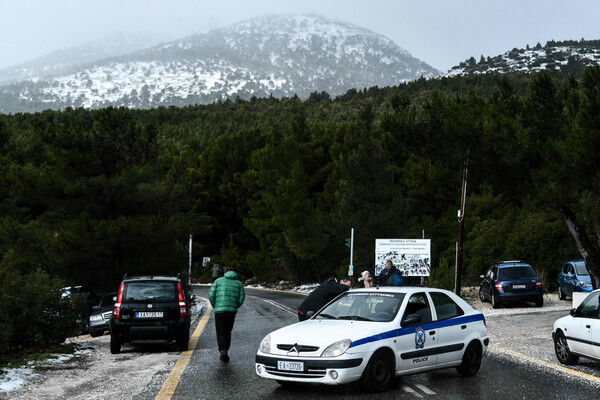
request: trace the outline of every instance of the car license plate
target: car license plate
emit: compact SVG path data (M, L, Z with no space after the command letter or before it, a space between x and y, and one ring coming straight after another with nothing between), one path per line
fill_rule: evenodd
M300 371L300 372L304 370L303 362L296 362L282 361L278 361L278 370L289 371Z
M513 285L513 288L516 289L525 289L526 287L527 286L523 284L519 284L517 285Z
M154 311L155 312L136 312L136 318L161 318L163 317L163 313L162 311L158 312Z

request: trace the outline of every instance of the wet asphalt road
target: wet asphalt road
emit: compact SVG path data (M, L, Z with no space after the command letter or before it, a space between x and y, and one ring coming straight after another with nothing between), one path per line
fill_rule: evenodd
M375 399L418 399L422 398L471 399L597 399L599 391L598 386L559 371L528 363L493 351L483 360L481 369L475 377L462 378L454 369L450 369L397 378L389 392L376 394L366 393L356 384L341 386L304 385L293 389L282 388L274 381L258 378L254 371L254 358L259 344L263 337L273 330L297 321L295 308L303 299L304 295L252 289L246 289L246 302L238 313L233 332L232 346L230 352L231 362L227 364L220 362L217 347L213 314L209 320L202 334L173 395L172 399L279 399L321 399L340 398ZM508 316L490 318L488 327L491 339L496 335L503 348L512 346L507 332L526 332L527 322L532 323L531 316ZM207 298L209 287L194 287L197 296ZM598 363L588 364L584 367L597 374L600 368ZM543 321L554 321L556 315L551 315ZM518 352L529 351L526 347L513 349ZM514 318L518 330L510 327ZM537 321L542 325L550 322Z

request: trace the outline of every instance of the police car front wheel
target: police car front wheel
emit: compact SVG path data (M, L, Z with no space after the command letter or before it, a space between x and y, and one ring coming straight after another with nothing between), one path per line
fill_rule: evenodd
M383 392L387 390L391 384L392 378L393 362L390 355L383 350L379 350L373 354L362 376L362 384L365 390L369 392Z

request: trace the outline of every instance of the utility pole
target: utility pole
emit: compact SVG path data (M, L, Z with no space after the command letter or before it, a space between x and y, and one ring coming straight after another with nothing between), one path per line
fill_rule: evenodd
M188 284L191 285L192 265L192 234L190 234L189 237L189 256L188 275Z
M467 155L466 160L464 164L462 185L461 194L461 206L458 212L459 232L457 253L456 262L456 270L455 293L460 296L462 283L461 281L462 269L462 257L464 226L464 221L466 198L467 177L468 173L469 155L469 151L467 151Z

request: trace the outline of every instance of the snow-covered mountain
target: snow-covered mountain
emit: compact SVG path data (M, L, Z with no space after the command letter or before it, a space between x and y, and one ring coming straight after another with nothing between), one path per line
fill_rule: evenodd
M36 77L14 84L0 86L0 113L24 112L75 107L97 108L111 105L144 108L173 105L204 104L216 101L237 98L298 96L305 99L313 92L325 91L334 96L353 88L360 89L375 86L389 86L424 77L428 78L441 75L436 69L413 57L405 50L384 36L351 24L332 20L316 15L271 15L250 20L204 34L199 34L159 45L125 55L101 60L77 67L75 71L48 78Z
M4 85L30 79L44 79L76 72L79 66L111 57L123 55L161 43L168 39L161 36L152 36L140 34L133 34L115 33L100 40L94 41L78 46L54 51L44 56L10 67L0 70L0 85Z
M583 40L577 41L572 40L566 41L549 41L543 47L538 43L533 49L528 46L524 49L513 49L495 57L481 57L478 61L473 57L452 68L445 76L452 76L476 74L522 72L538 72L544 70L550 70L571 73L576 73L589 66L596 65L600 62L600 40L587 41Z

